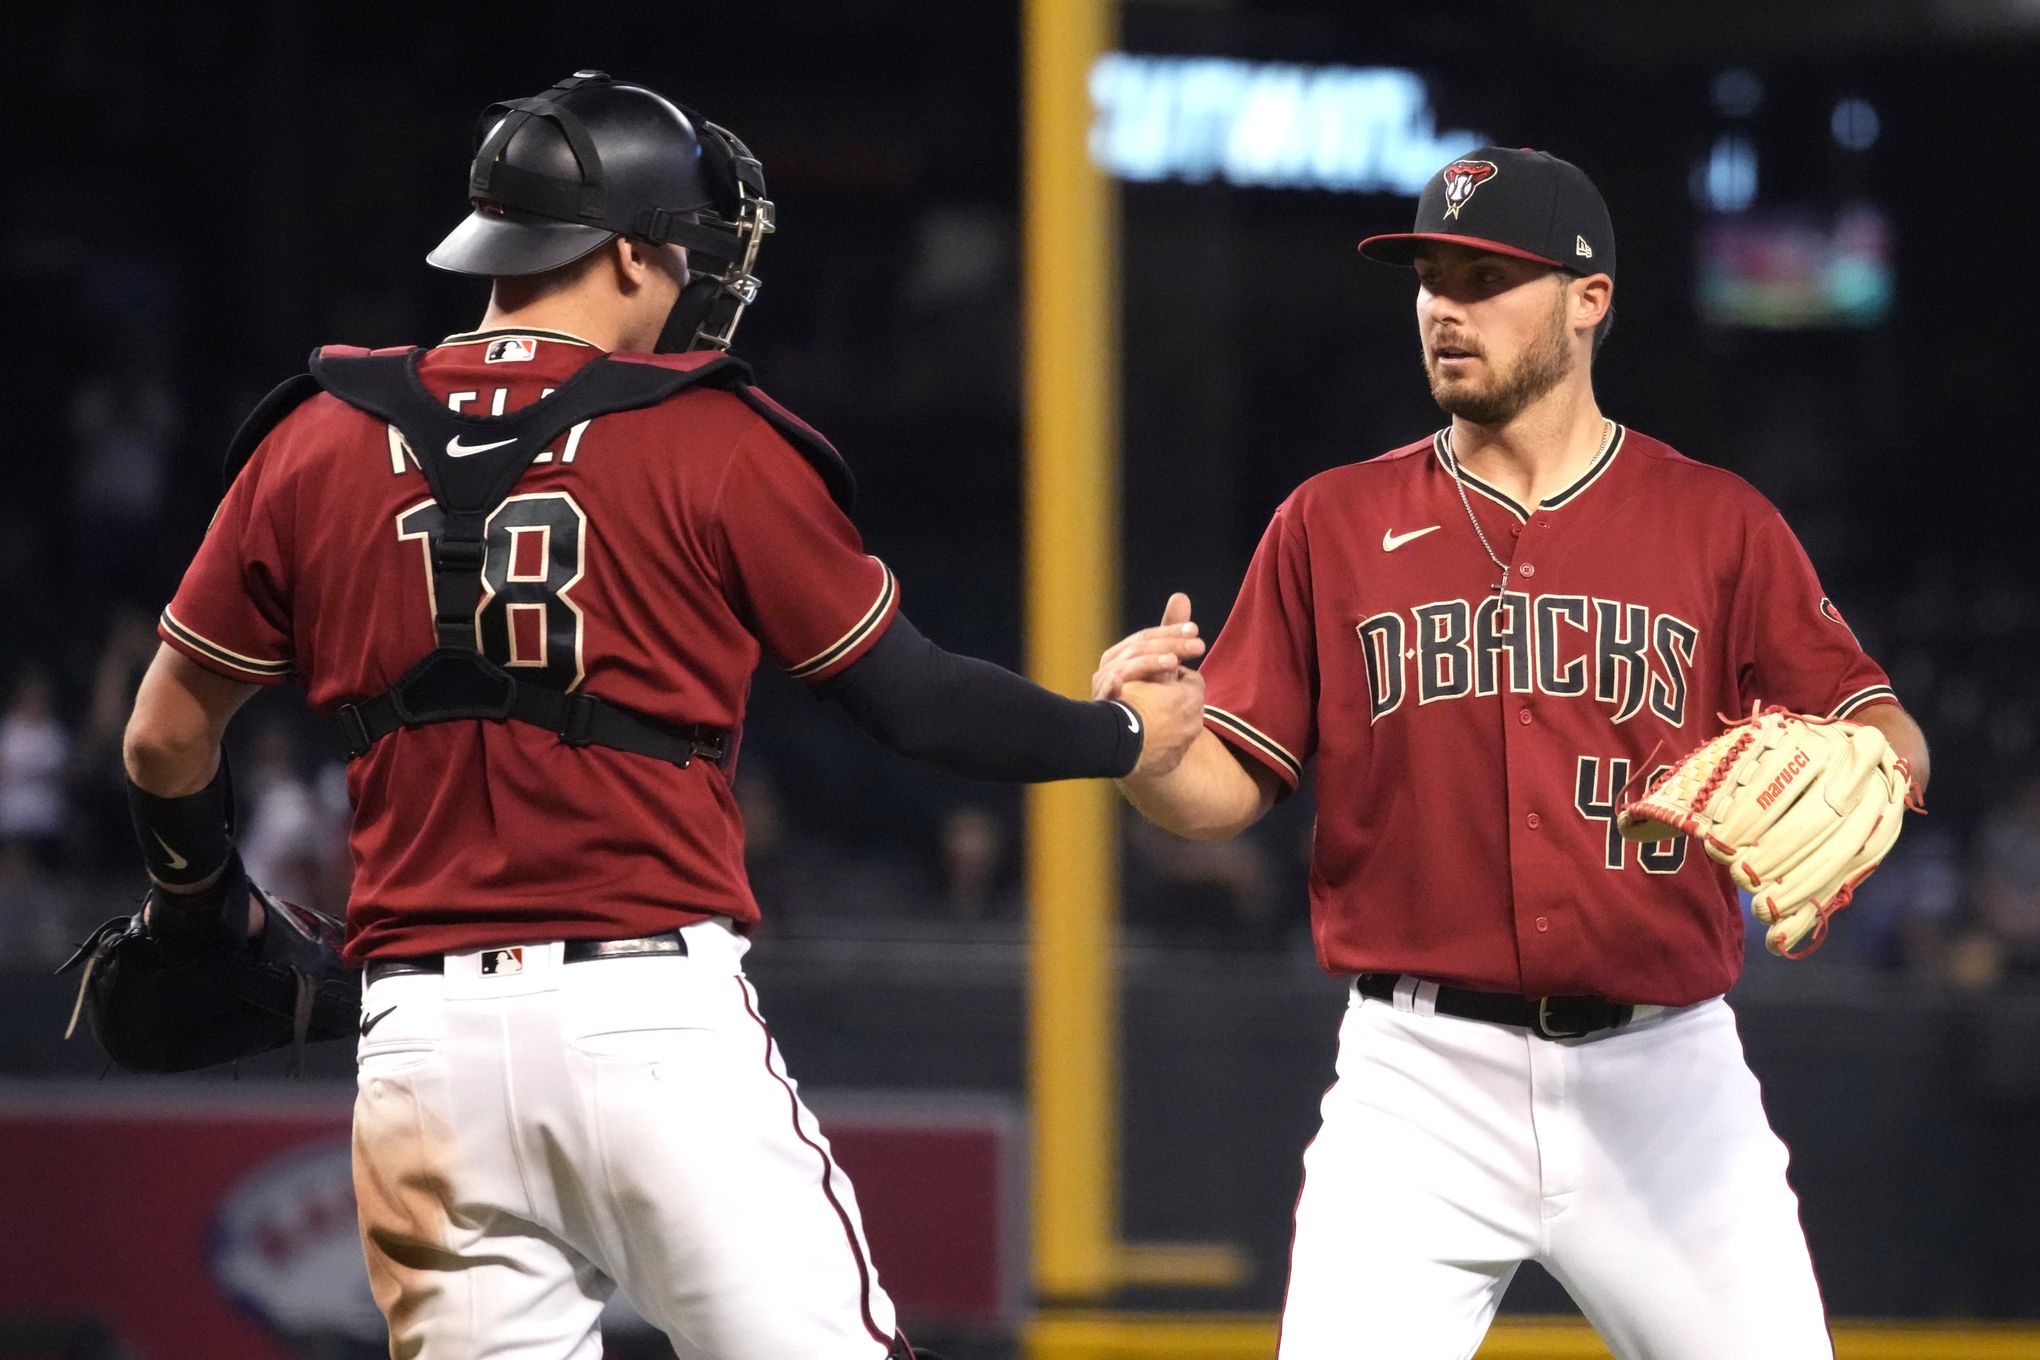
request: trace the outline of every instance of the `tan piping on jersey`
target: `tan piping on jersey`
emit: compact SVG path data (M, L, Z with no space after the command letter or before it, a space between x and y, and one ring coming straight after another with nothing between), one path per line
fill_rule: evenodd
M1214 706L1207 705L1204 712L1207 718L1279 763L1293 780L1300 778L1301 762L1279 743L1236 715Z
M1612 466L1626 439L1626 427L1617 424L1611 441L1606 452L1586 474L1570 488L1541 502L1540 508L1558 508L1577 497L1596 481Z
M176 619L166 606L161 617L165 628L181 641L222 664L246 673L267 678L287 675L293 666L290 661L266 661L246 656L205 638Z
M1618 424L1606 452L1571 486L1539 503L1539 509L1558 509L1578 496L1602 476L1613 464L1626 440L1627 428ZM1531 512L1510 497L1466 472L1462 464L1458 471L1459 480L1469 489L1497 503L1519 519L1527 522ZM1446 455L1450 444L1450 428L1436 432L1432 438L1434 457L1450 476L1453 464Z
M1831 712L1830 717L1845 718L1851 713L1872 702L1882 699L1887 699L1896 702L1896 692L1888 685L1875 685L1859 691L1845 699Z
M816 656L789 669L789 674L795 679L803 679L824 669L847 654L868 637L884 618L896 594L896 582L892 572L883 562L879 562L883 575L880 593L871 608L850 631Z
M1464 487L1496 503L1520 520L1527 521L1528 513L1511 498L1469 474L1461 467L1457 473L1457 479ZM1453 463L1445 456L1449 438L1449 431L1440 431L1433 439L1434 454L1449 476L1453 475Z

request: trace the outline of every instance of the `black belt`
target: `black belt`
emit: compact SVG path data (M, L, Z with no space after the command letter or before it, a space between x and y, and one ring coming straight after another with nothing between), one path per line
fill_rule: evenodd
M1434 1010L1439 1014L1526 1029L1546 1039L1577 1038L1627 1025L1635 1016L1637 1007L1592 996L1564 996L1533 999L1511 994L1481 992L1437 984ZM1402 975L1382 973L1358 974L1353 985L1363 996L1392 1001Z
M658 955L686 955L689 951L683 935L676 929L651 936L617 940L570 940L563 943L563 962L570 963L610 958ZM444 974L445 956L433 955L369 961L364 970L364 983L369 986L384 978L409 974ZM498 950L481 950L483 954L508 952L509 946Z

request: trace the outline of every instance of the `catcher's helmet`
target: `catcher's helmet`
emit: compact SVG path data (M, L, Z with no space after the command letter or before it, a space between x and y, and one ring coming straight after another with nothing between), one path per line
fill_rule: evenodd
M500 277L537 275L579 260L622 234L656 244L675 242L719 262L721 273L693 270L667 331L687 347L727 348L743 308L757 296L758 280L751 272L763 236L775 229L774 205L766 197L761 165L736 136L641 86L617 82L603 72L584 69L536 97L494 104L483 114L468 183L474 210L428 257L428 264L455 272Z

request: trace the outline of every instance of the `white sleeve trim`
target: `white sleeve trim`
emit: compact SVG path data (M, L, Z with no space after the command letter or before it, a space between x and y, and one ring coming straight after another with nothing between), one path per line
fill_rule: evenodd
M1237 715L1208 704L1205 709L1206 718L1275 763L1295 782L1300 780L1302 762L1278 742Z
M1845 718L1850 714L1872 702L1880 700L1888 700L1896 702L1897 697L1892 687L1887 684L1880 684L1863 689L1846 698L1832 710L1829 716L1835 718Z
M881 561L882 582L879 594L869 609L850 630L818 654L790 668L788 674L797 679L804 679L825 669L852 651L871 636L885 619L897 595L896 579L889 568Z
M178 641L225 667L262 679L271 679L287 676L294 666L290 660L269 661L247 656L206 638L178 620L166 606L161 615L161 621L165 630Z

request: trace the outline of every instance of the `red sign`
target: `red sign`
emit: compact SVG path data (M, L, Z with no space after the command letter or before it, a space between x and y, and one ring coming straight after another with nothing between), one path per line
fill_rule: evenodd
M166 1080L0 1084L0 1271L0 1321L102 1322L151 1360L293 1360L309 1338L379 1340L382 1326L368 1292L355 1226L349 1155L349 1097L330 1088L239 1089ZM1016 1320L1022 1260L1019 1118L1003 1100L838 1095L812 1101L840 1162L854 1181L876 1262L905 1322L1002 1329ZM622 1309L614 1320L619 1329L644 1326Z

